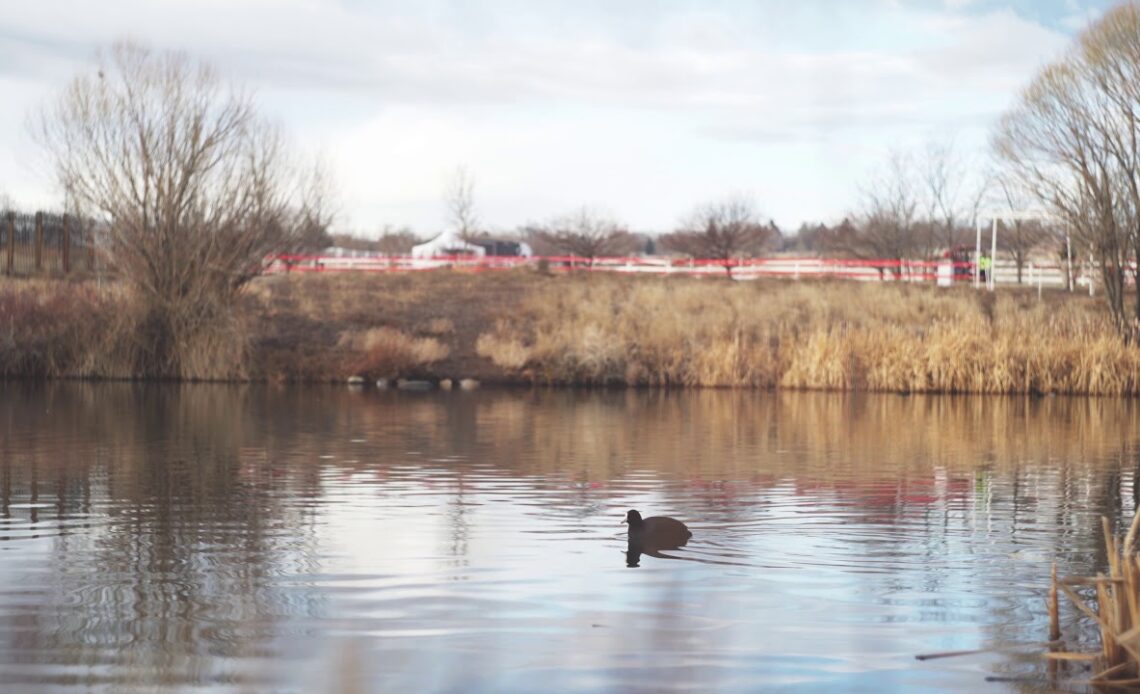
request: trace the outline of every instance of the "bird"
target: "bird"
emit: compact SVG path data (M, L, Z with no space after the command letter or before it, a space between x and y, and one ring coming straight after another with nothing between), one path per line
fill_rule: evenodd
M623 523L629 523L627 557L627 566L636 567L641 554L662 558L671 558L660 554L660 550L670 550L683 547L693 535L684 523L671 517L657 516L643 519L638 510L629 510Z
M643 519L639 511L630 509L624 522L629 525L629 533L631 537L635 536L645 539L673 540L682 543L692 537L692 533L682 521L666 516L656 516Z

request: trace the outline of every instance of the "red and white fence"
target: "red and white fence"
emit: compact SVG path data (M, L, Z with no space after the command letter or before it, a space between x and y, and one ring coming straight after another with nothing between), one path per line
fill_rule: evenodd
M893 260L885 259L868 260L810 257L774 257L724 260L710 259L683 259L659 257L607 257L590 259L576 256L521 257L517 256L440 256L428 258L373 255L344 256L338 255L283 255L275 257L267 268L266 274L366 272L378 273L419 271L452 268L475 272L499 270L543 263L553 272L578 271L692 275L699 276L729 276L738 280L756 279L761 277L800 278L838 278L871 281L934 282L949 284L974 281L974 264L970 262ZM1023 268L1022 283L1037 286L1063 287L1067 285L1067 275L1060 264L1031 264ZM1008 284L1017 283L1016 266L1011 262L998 259L993 269L995 283Z

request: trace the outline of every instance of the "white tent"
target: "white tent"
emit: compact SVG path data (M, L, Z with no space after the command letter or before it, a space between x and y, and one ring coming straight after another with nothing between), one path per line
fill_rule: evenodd
M472 255L481 257L485 255L485 250L480 246L464 241L457 232L449 230L443 232L431 240L413 247L411 253L413 258L428 258L438 256L461 255Z

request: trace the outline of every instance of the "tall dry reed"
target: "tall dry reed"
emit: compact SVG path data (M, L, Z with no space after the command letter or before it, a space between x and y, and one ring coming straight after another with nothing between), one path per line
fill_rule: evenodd
M516 315L501 319L479 339L479 353L503 367L544 382L598 384L772 387L916 392L1134 394L1140 392L1140 349L1120 342L1100 307L1083 299L1057 294L1042 302L1029 292L978 293L971 289L842 282L761 282L749 283L589 276L588 281L569 278L533 292Z
M210 307L187 317L177 345L156 346L147 322L153 313L131 293L115 286L35 281L0 281L0 376L139 378L155 374L209 380L330 380L360 371L380 375L416 374L546 383L863 390L915 392L1130 394L1140 393L1140 349L1120 342L1101 305L1085 297L1050 292L1039 302L1035 293L1005 290L992 294L971 289L845 282L734 282L717 279L630 277L599 274L555 275L514 271L479 275L443 272L395 276L272 277L254 284L233 311ZM175 353L178 368L155 360Z

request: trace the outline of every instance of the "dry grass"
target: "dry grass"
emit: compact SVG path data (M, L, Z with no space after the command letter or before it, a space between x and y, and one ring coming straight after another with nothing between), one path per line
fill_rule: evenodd
M509 336L502 336L495 334L487 333L479 336L476 343L476 351L480 356L488 358L501 367L511 370L519 370L527 364L531 357L531 350L519 340Z
M176 358L173 369L165 371L152 338L156 331L154 310L121 285L31 279L0 281L0 377L43 378L96 378L129 379L159 375L187 380L244 380L247 376L249 337L243 315L216 307L197 307L187 315L178 317L184 329L177 331L166 353Z
M601 274L547 275L523 270L480 274L441 272L381 276L343 275L269 277L251 286L238 310L193 317L198 328L177 347L182 378L238 380L335 380L350 375L477 378L483 381L648 386L826 389L914 392L1140 394L1140 350L1117 339L1100 303L1081 296L1050 292L1039 302L1035 293L1007 289L994 294L969 289L845 282L733 282L720 279L633 277ZM144 307L115 287L42 281L0 282L0 376L145 377L151 354Z
M473 377L486 381L517 378L476 354L476 340L498 316L511 313L522 296L543 283L538 275L527 271L475 274L446 271L385 275L339 274L265 277L248 289L249 312L256 320L251 378L278 381L305 381L342 379L359 367L369 367L360 353L347 349L340 340L346 331L358 334L385 326L417 338L432 338L448 350L444 359L404 363L405 372L395 375L428 378L454 378Z
M348 369L350 373L373 377L394 378L408 373L421 366L442 360L448 355L450 349L435 338L415 338L399 330L388 327L383 327L360 331L346 331L339 340L339 346L350 353Z
M455 333L455 324L450 318L434 318L427 321L422 327L420 331L424 334L435 336L445 336Z
M66 376L82 364L91 362L93 354L91 339L98 335L105 321L114 314L110 306L114 299L92 288L41 280L28 280L23 282L5 281L0 285L0 377L22 376L41 377Z
M554 383L709 386L922 392L1134 394L1140 392L1140 351L1119 341L1098 304L1065 295L1054 295L1045 303L1029 292L977 293L967 288L954 289L855 283L731 282L593 277L588 282L569 279L531 294L517 316L502 319L479 340L479 352L503 368Z

